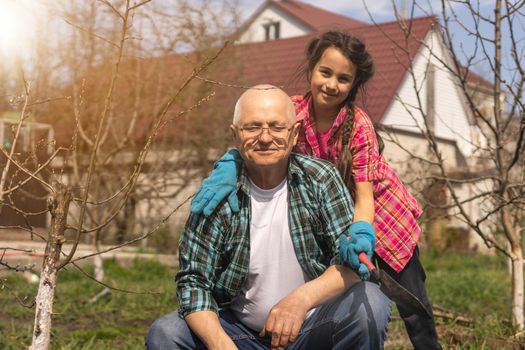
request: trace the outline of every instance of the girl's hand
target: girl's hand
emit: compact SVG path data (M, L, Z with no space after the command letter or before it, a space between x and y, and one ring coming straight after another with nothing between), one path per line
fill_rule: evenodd
M237 150L233 149L224 154L216 163L213 170L208 178L203 181L200 188L196 194L192 201L191 210L192 213L203 213L207 216L211 215L214 210L223 199L228 196L228 200L230 207L233 212L238 212L239 208L236 190L237 188L237 175L242 163L242 159Z
M352 224L349 230L349 236L343 234L340 238L340 256L341 264L349 266L359 274L363 280L367 280L370 276L368 269L365 265L359 262L358 255L361 252L365 252L371 261L376 242L375 237L375 231L372 225L365 221L359 221Z

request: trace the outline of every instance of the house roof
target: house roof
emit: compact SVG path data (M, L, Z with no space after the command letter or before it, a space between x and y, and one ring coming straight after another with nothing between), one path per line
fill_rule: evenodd
M405 33L398 22L389 22L376 25L367 25L354 28L351 33L364 40L375 62L376 70L374 77L367 85L365 96L358 97L358 102L370 115L374 122L380 122L394 97L406 73L410 58L415 56L422 42L433 27L437 20L432 16L414 19L410 22L405 23L411 30L405 45ZM230 69L232 74L221 75L233 77L227 81L233 84L249 86L260 83L268 83L283 87L286 92L291 95L305 93L310 86L298 68L304 63L304 52L306 45L315 35L311 34L305 36L254 43L243 44L232 46L226 55L231 62L235 62ZM235 69L242 73L234 73Z
M494 89L494 84L486 79L487 78L482 77L470 69L463 67L462 68L462 74L464 74L466 78L466 80L470 87L476 90L486 90L490 92Z
M208 115L216 117L223 114L229 116L238 97L246 87L262 83L267 83L282 87L290 95L304 94L309 88L309 84L300 69L305 60L305 46L316 34L310 34L305 36L246 44L230 45L205 73L201 73L201 77L221 82L218 86L210 87L217 93L213 99L216 103L211 111L203 111L204 106L196 112L200 116ZM422 41L431 31L436 21L436 17L422 17L409 21L410 31L405 49L405 33L397 22L382 23L377 25L367 25L354 28L351 32L365 41L366 45L374 60L376 68L375 75L367 85L366 94L358 96L357 104L365 109L375 123L380 123L406 75L409 59L406 53L409 52L412 58L416 55ZM175 79L181 79L190 74L196 65L203 60L202 54L188 53L141 60L143 81L153 86L157 84L155 78L160 71L165 78L164 84L176 85ZM153 93L142 96L141 113L146 117L137 124L137 139L149 131L152 113L159 108L158 102ZM127 75L134 77L134 70L127 64L122 66L119 82L122 86L117 89L122 98L121 104L125 104L127 94L131 94L135 85L126 79ZM189 96L188 101L198 101L204 94L199 87L202 82L195 80L185 93ZM61 127L56 130L56 138L67 144L71 138L72 128ZM92 85L89 89L101 90L101 77L108 72L101 70L91 78ZM169 128L180 128L184 121L179 118L177 124ZM152 92L157 90L149 85L141 90ZM188 106L176 106L182 110ZM93 99L102 98L97 95Z
M280 0L282 1L269 0L268 3L273 5L292 16L303 23L305 25L315 31L325 30L331 28L338 27L353 28L359 26L365 25L366 23L344 16L318 8L312 5L293 0Z

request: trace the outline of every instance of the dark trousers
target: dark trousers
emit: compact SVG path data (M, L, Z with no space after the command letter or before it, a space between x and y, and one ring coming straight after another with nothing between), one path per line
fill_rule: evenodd
M378 350L383 349L383 343L387 333L387 328L391 310L391 302L379 289L378 285L369 282L355 284L341 296L318 307L313 312L303 323L296 341L286 348L290 350L315 350L326 349L341 350L345 349L362 350ZM146 342L149 350L205 349L204 345L191 330L184 319L175 311L156 320L149 330ZM271 338L263 338L259 336L259 331L252 330L240 322L230 310L224 309L219 312L219 318L222 328L231 338L239 350L269 350Z
M378 266L387 273L401 285L421 300L424 305L430 310L432 310L430 302L426 294L425 285L426 275L419 258L419 251L417 245L413 255L403 270L398 273L379 257L375 255ZM400 315L404 322L410 339L415 350L432 350L436 349L441 350L442 348L438 341L434 318L429 319L412 314L402 307L396 305Z

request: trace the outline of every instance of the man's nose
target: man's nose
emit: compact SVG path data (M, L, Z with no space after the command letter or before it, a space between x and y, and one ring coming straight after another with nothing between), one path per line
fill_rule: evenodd
M259 141L265 143L271 143L273 140L273 138L270 134L269 128L264 128L261 130L261 134L259 136Z

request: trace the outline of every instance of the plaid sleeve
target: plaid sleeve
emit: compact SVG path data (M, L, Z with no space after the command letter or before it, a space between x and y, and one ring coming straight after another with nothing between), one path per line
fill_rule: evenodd
M355 182L371 182L377 179L376 169L379 158L379 148L373 124L367 115L360 109L356 108L354 123L353 135L350 146L350 150L352 155L352 174Z
M322 194L321 219L323 223L326 246L329 250L328 254L331 258L330 265L339 264L339 237L348 230L352 222L354 211L354 205L350 194L337 168L330 166L326 177Z
M221 220L217 211L208 218L201 214L190 214L180 238L179 243L179 271L176 276L177 290L177 296L179 303L179 313L184 317L193 312L203 310L218 312L218 305L212 294L216 279L216 271L220 270L220 248L222 245Z

